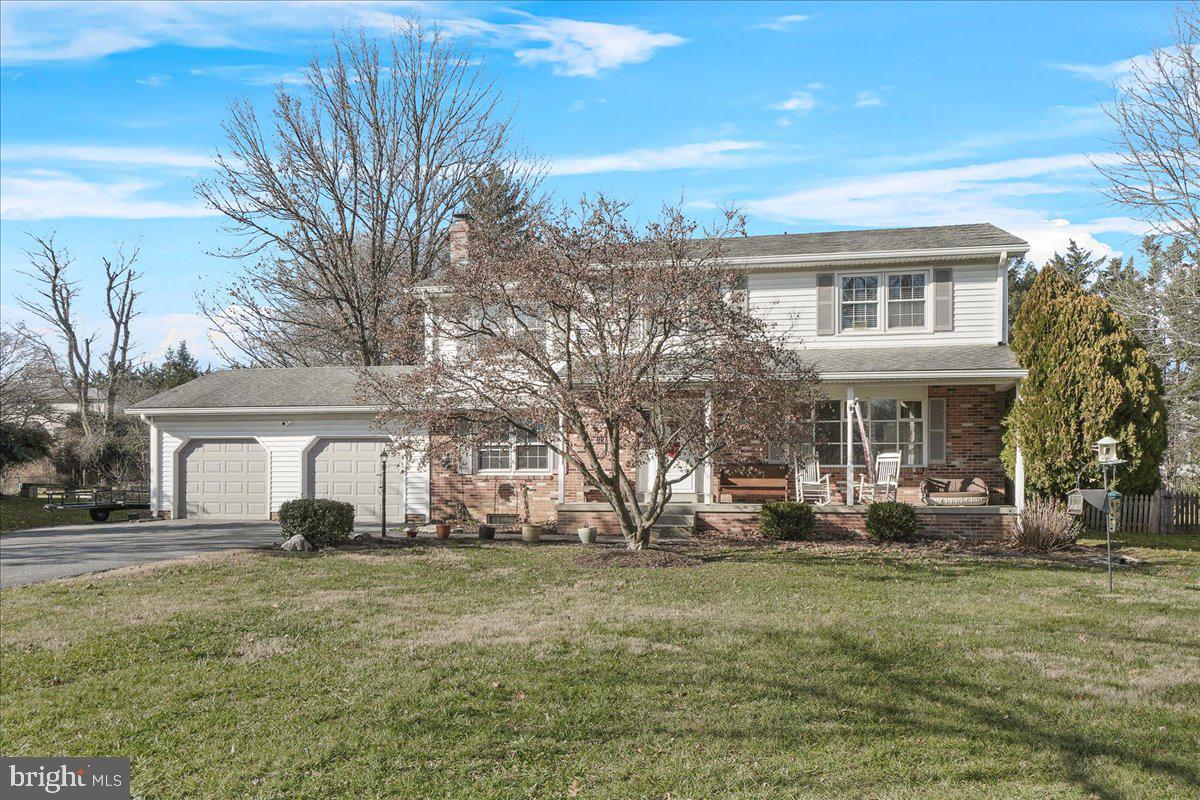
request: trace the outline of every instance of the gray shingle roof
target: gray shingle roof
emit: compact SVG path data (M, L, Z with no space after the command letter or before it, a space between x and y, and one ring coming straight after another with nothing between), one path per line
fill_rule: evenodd
M837 253L874 252L957 248L968 247L1027 248L1028 244L1023 240L989 223L905 228L875 229L753 236L729 239L724 244L725 255L732 258L787 255L817 255Z
M356 396L359 367L299 367L266 369L240 369L215 372L132 405L129 410L152 409L183 409L318 407L345 408L363 405ZM873 373L905 373L942 372L947 373L1019 369L1010 347L1001 345L941 345L937 346L844 348L833 349L805 348L803 357L823 375L862 375L865 381ZM380 367L371 369L397 374L410 371L413 367Z
M352 407L362 405L356 397L360 367L321 367L236 369L214 372L144 400L130 407L134 412L139 409L321 407ZM370 367L374 371L396 374L410 371L413 367Z
M1006 345L981 344L977 345L957 345L832 348L806 347L803 351L803 358L814 366L820 375L843 374L862 374L866 379L872 373L903 373L942 372L946 373L1020 369L1011 348Z

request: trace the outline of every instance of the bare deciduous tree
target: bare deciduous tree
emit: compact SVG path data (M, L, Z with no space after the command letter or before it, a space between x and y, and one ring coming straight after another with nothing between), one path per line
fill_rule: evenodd
M32 246L24 252L29 262L29 269L25 274L35 282L36 299L21 299L21 306L50 325L57 333L58 343L42 342L46 358L53 366L61 391L77 405L81 430L85 436L106 435L112 426L117 397L131 374L130 327L138 312L136 306L140 294L135 285L141 275L134 269L139 257L139 248L128 250L118 245L115 256L102 258L105 274L105 309L110 330L103 351L93 353L93 348L100 340L100 332L86 334L81 331L81 320L76 304L79 297L79 285L68 273L74 261L68 249L57 244L54 235L39 236L31 234ZM98 421L92 414L93 388L103 388L103 405Z
M329 58L312 58L303 93L278 86L271 121L264 125L248 101L233 103L224 126L228 148L217 156L217 178L197 184L198 195L226 217L240 244L218 254L247 262L243 276L231 284L200 297L201 309L235 351L224 354L265 366L404 363L419 353L420 312L411 289L434 273L445 246L447 225L476 176L491 165L502 164L525 179L533 176L510 151L508 123L498 90L469 54L418 23L412 21L383 42L361 32L336 35Z
M4 325L0 330L0 423L21 428L33 426L43 427L56 421L54 402L56 397L53 365L38 337L22 323Z
M1117 83L1118 100L1106 109L1120 134L1115 161L1098 161L1096 166L1108 180L1110 197L1147 219L1159 235L1187 237L1192 248L1200 247L1200 71L1200 19L1195 5L1179 10L1174 25L1175 45L1156 49L1144 60L1134 60L1131 75Z
M468 238L468 257L446 264L433 298L432 340L427 363L404 375L363 371L364 394L386 406L382 424L396 430L401 449L414 450L426 445L400 434L416 422L433 432L426 458L460 458L474 447L514 435L547 447L601 493L612 507L631 549L642 548L677 484L740 446L763 437L798 443L811 439L809 411L817 397L815 375L785 343L786 332L772 327L747 309L739 289L741 277L721 260L723 240L743 228L740 216L730 213L701 240L694 237L697 227L676 208L665 208L660 218L640 227L626 220L627 206L601 197L572 209L535 216L524 235L514 237L509 226L474 225ZM639 491L638 470L645 467L651 478Z
M1142 244L1151 264L1145 276L1129 270L1108 288L1110 302L1133 323L1162 370L1167 391L1170 439L1164 469L1168 484L1195 486L1200 448L1200 383L1196 373L1200 358L1200 225L1200 8L1192 3L1176 12L1173 46L1155 49L1145 60L1135 60L1131 76L1116 83L1117 101L1107 110L1120 135L1115 161L1096 164L1108 181L1110 196L1150 223L1156 235Z

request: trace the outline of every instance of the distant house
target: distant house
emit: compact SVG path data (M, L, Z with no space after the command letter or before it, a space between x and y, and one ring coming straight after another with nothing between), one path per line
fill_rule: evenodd
M917 501L922 477L981 479L991 490L985 521L1022 503L1022 476L1009 487L1001 461L1001 420L1023 375L1008 344L1007 261L1029 250L1025 241L989 224L744 237L728 242L726 257L747 273L745 301L753 312L795 318L795 341L822 377L827 400L815 411L813 424L821 470L832 478L836 503L853 503L853 486L865 467L856 407L872 451L901 453L901 500ZM379 519L381 436L370 427L376 409L355 401L356 370L348 367L231 370L213 373L127 408L150 424L153 504L161 516L267 518L288 498L331 497L355 503L361 523ZM461 503L479 519L514 512L514 486L527 485L535 517L581 520L604 512L588 502L583 479L544 446L513 439L483 446L460 463L388 471L388 520L439 518ZM722 464L706 464L675 489L674 501L709 515L722 504L718 484ZM763 463L782 462L782 449L765 437L746 444L743 456ZM431 335L426 340L453 348L453 339ZM435 335L439 323L435 307L428 322Z

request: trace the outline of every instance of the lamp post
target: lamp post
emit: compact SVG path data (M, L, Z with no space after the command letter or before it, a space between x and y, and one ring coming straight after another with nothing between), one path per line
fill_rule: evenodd
M1113 592L1112 553L1111 545L1113 530L1119 519L1120 502L1121 494L1114 489L1110 490L1110 475L1114 484L1116 468L1127 462L1119 458L1117 450L1118 441L1107 436L1093 444L1102 474L1106 498L1106 541L1108 584L1108 592ZM1114 517L1114 505L1118 513Z

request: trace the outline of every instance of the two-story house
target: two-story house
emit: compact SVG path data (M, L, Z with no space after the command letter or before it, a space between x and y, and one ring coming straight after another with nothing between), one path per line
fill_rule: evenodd
M746 273L745 301L751 310L783 325L821 375L827 399L813 414L820 468L832 476L837 506L826 511L851 520L852 485L865 466L861 431L865 431L872 452L901 452L900 499L916 502L919 482L927 475L980 478L990 487L990 506L965 526L985 529L1022 502L1021 469L1009 485L1001 461L1001 420L1023 374L1008 346L1006 261L1027 251L1026 242L989 224L744 237L727 243L726 257ZM213 373L128 408L151 425L152 504L164 516L265 518L276 512L283 501L301 496L330 497L355 503L361 524L377 522L384 510L381 497L384 439L371 425L376 408L355 401L356 372L348 367L234 370ZM603 516L603 507L587 502L587 486L544 446L515 440L480 449L463 464L434 463L407 470L395 462L386 471L387 520L438 518L461 504L480 520L515 515L519 486L528 485L534 516L570 525ZM722 465L712 463L674 490L701 527L734 527L755 510L721 503L716 479ZM747 456L768 463L784 459L779 447L765 440L747 443ZM460 243L468 223L459 219L453 238Z

